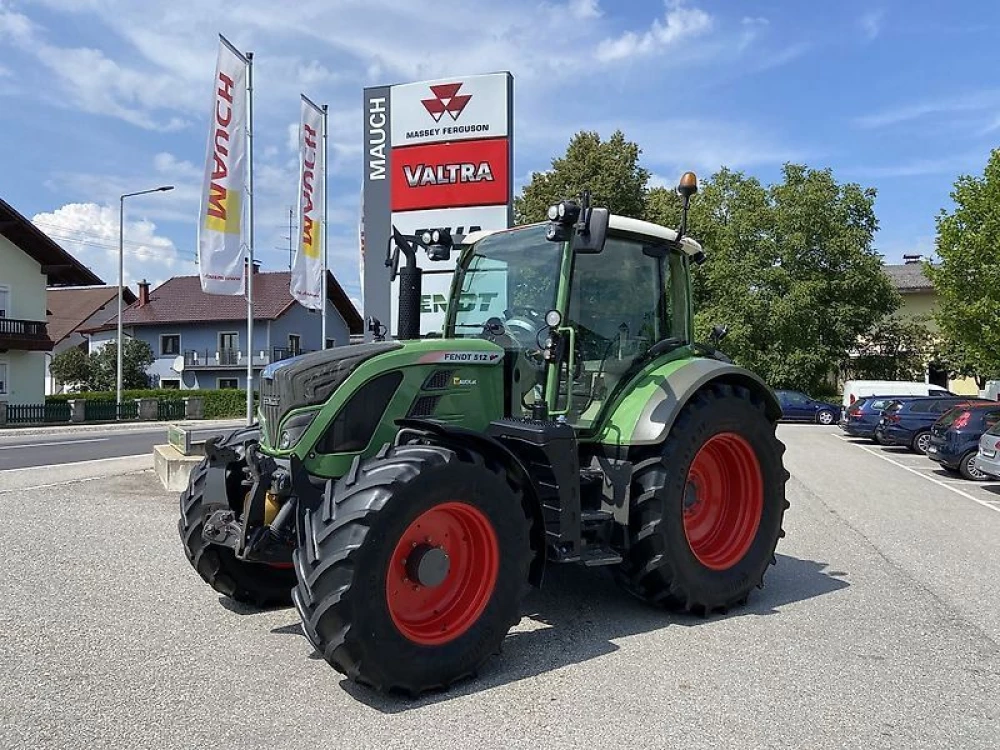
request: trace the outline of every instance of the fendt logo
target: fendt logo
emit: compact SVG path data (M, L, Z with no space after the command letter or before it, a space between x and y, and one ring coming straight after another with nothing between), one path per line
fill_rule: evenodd
M422 104L437 124L446 112L453 121L457 121L471 99L473 95L459 95L458 91L462 88L463 83L453 83L430 86L430 90L434 94L434 98L421 100Z

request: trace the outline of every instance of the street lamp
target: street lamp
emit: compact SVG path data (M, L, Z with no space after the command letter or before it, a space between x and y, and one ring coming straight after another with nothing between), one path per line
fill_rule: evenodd
M123 373L123 299L124 281L123 276L124 260L124 202L125 198L156 192L169 191L175 188L171 185L120 195L119 259L119 279L118 302L117 331L117 398L116 402L119 406L122 401Z

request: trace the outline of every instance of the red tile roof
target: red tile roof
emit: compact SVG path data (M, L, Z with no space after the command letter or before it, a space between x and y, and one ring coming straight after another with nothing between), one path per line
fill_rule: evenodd
M149 293L150 301L141 307L136 303L129 306L123 314L123 325L136 326L169 323L183 323L246 320L247 312L245 296L214 295L203 293L199 276L179 276L170 279ZM260 271L253 276L254 320L275 320L294 304L298 304L290 294L290 271L268 272ZM347 324L351 334L364 333L362 317L333 275L328 272L327 295ZM117 316L113 316L107 326L117 326ZM93 330L103 330L106 325Z
M75 331L85 321L106 305L117 300L118 286L101 286L99 287L63 287L47 289L47 328L50 339L57 344ZM124 293L125 304L130 304L136 300L136 295L126 287ZM110 312L114 313L118 309L114 305Z

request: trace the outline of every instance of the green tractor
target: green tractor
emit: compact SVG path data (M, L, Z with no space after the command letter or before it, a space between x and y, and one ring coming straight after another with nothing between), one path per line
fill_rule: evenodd
M781 407L764 381L717 351L720 328L709 345L694 342L689 270L706 258L699 244L684 235L688 204L698 182L687 172L678 189L685 209L679 230L614 215L582 198L551 207L548 222L451 238L443 231L396 239L390 262L401 281L398 338L315 352L272 364L261 373L258 423L209 444L181 499L180 535L189 561L210 587L235 600L261 606L294 604L311 645L338 671L377 690L420 694L475 674L521 618L522 598L553 563L606 566L625 590L653 605L703 615L743 604L773 563L786 509L784 447L775 434ZM460 252L441 337L418 337L420 273L413 260L419 246L438 260ZM400 249L409 263L398 269Z

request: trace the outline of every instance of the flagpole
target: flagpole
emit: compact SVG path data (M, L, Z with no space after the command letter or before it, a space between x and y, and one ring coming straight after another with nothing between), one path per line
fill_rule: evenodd
M327 221L328 189L327 173L328 169L327 161L328 147L327 142L328 120L328 105L324 104L322 108L323 116L323 148L322 152L323 166L323 183L324 187L323 194L324 199L323 206L322 233L323 244L322 251L323 255L322 272L322 332L321 349L325 349L327 345L327 310L328 306L327 277L327 236L328 232Z
M245 270L247 282L247 340L246 409L247 426L252 425L254 420L253 371L253 287L254 265L254 227L253 208L254 202L253 169L253 87L252 79L253 52L246 52L247 61L248 129L248 198L248 263Z

